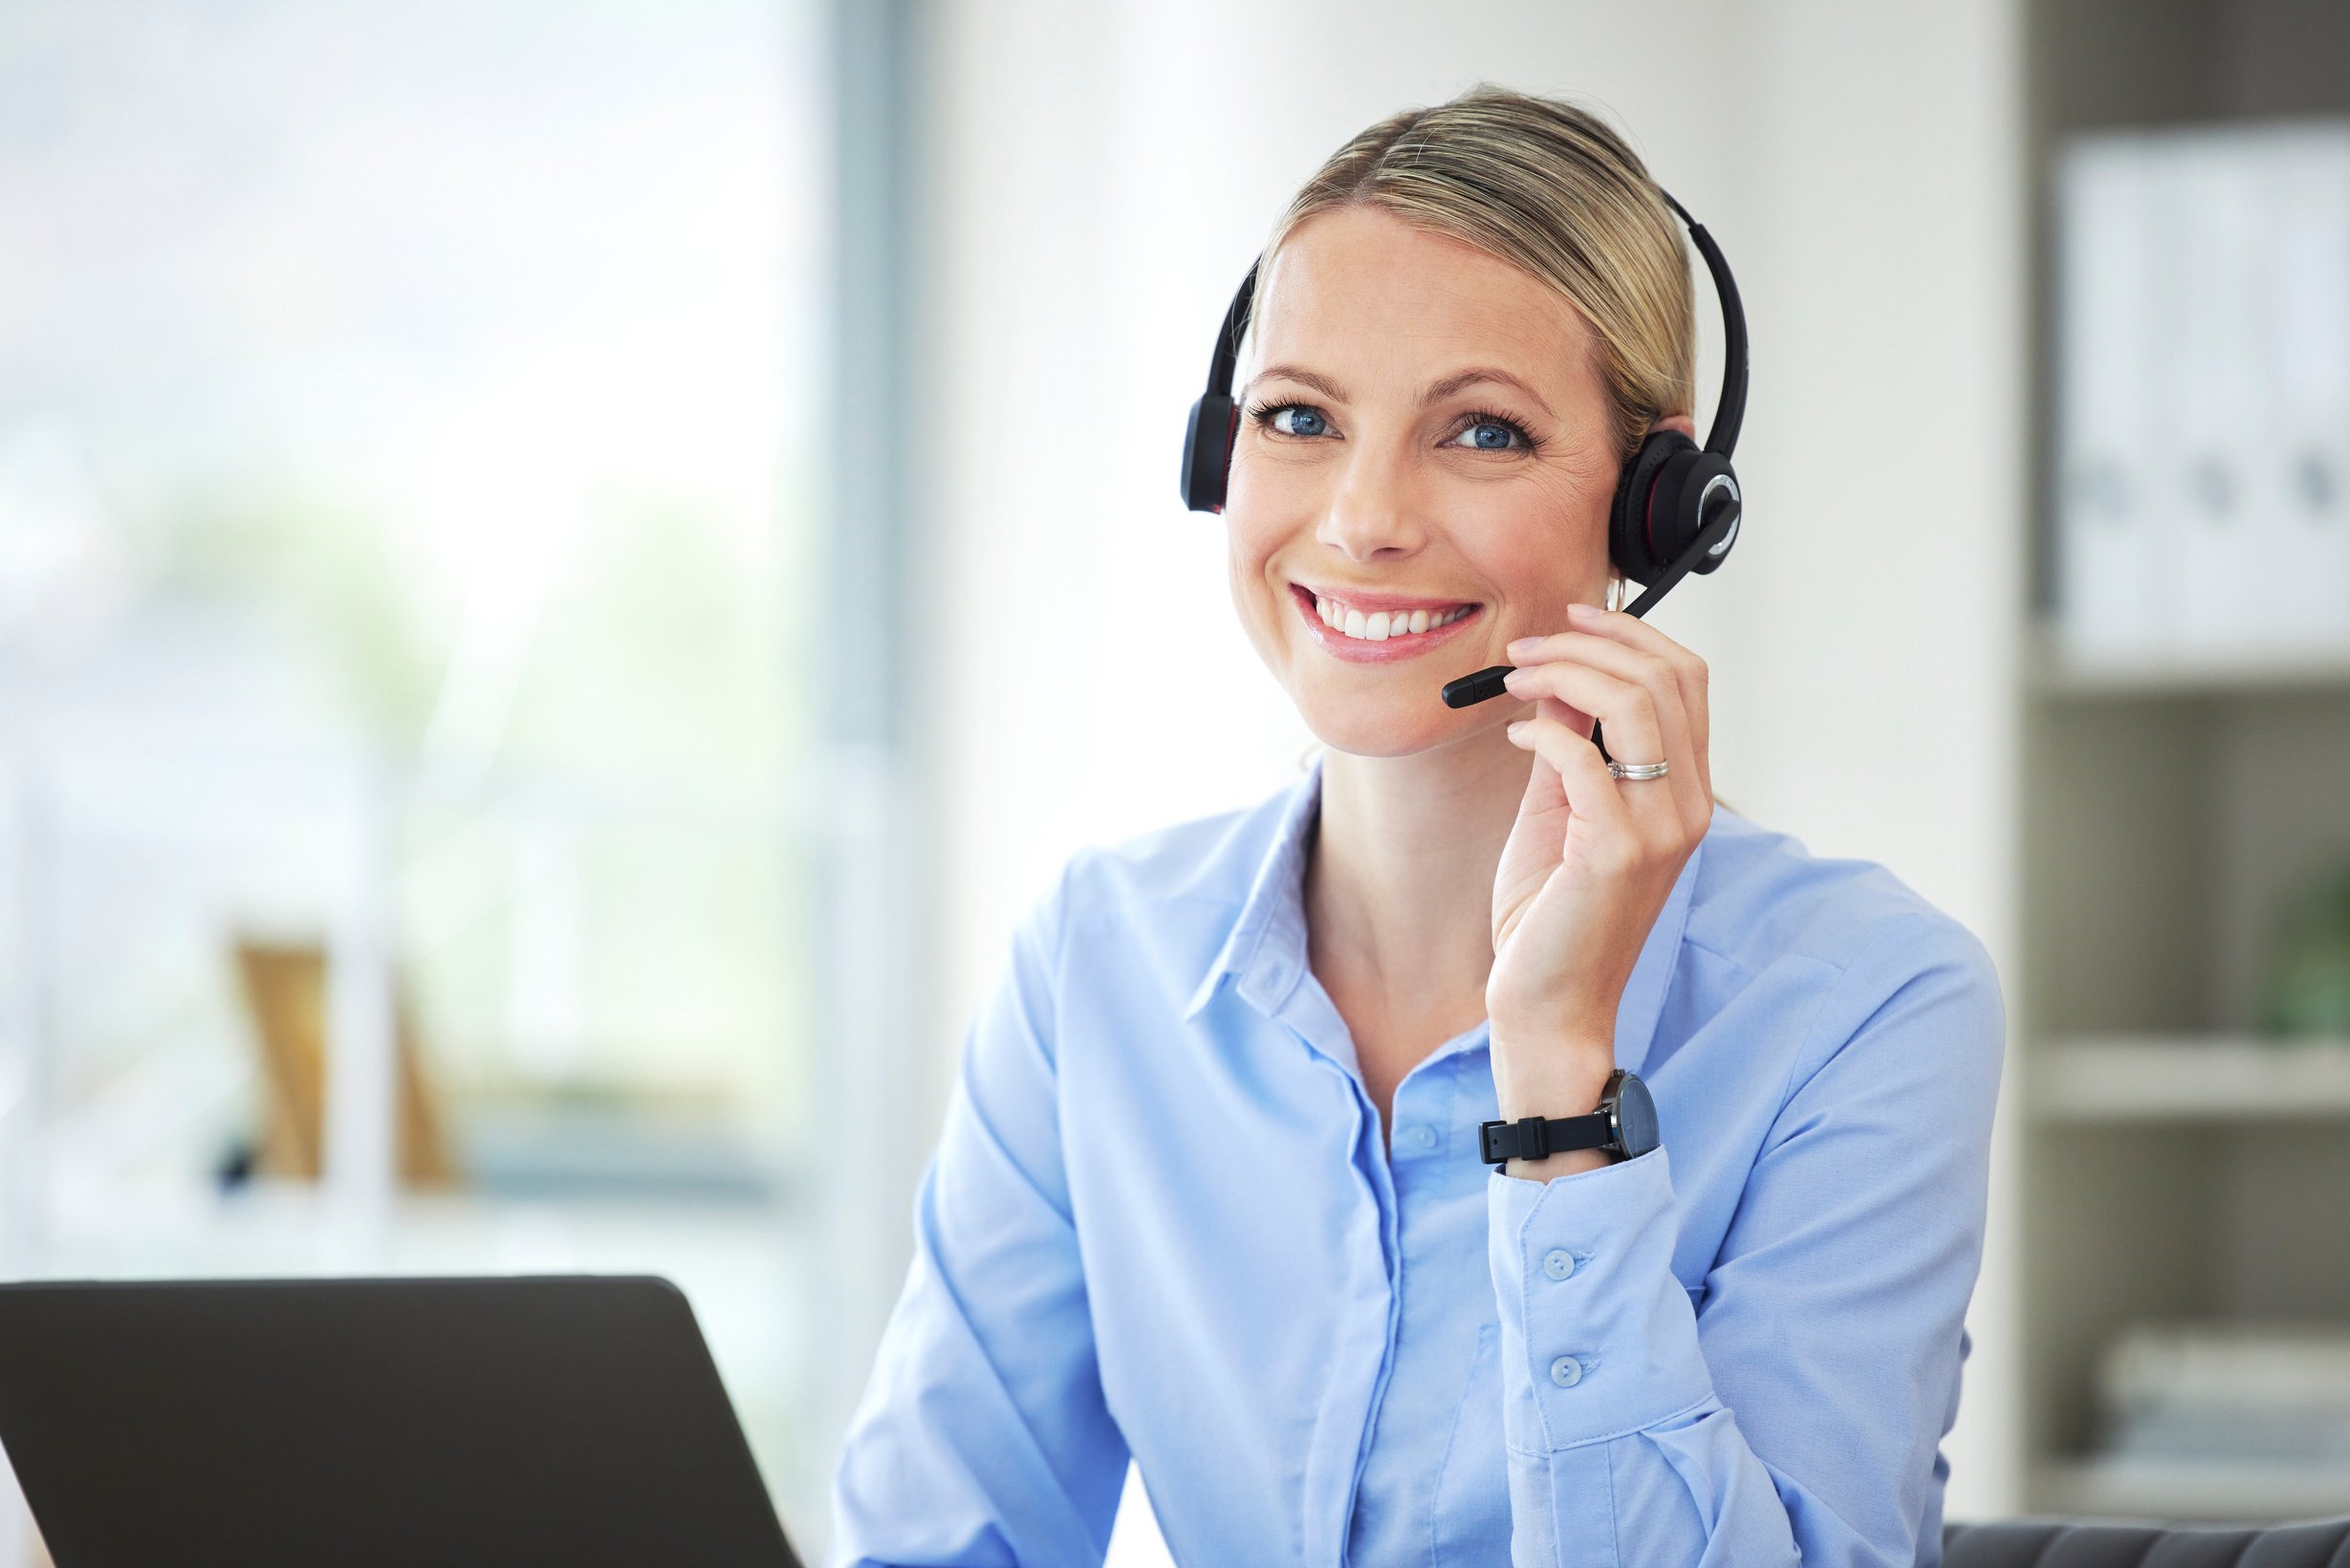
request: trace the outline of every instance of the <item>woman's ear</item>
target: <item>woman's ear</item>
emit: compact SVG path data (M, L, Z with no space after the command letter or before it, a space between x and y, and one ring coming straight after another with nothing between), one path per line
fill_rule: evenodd
M1652 431L1669 429L1679 431L1696 442L1697 438L1693 418L1687 413L1675 413L1658 418L1652 426Z

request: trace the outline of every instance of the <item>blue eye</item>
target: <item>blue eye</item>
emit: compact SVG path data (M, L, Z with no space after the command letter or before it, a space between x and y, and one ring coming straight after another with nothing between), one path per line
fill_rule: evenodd
M1468 414L1460 434L1469 436L1469 448L1482 451L1538 450L1543 445L1514 419L1493 412L1479 410ZM1249 407L1248 416L1262 427L1276 434L1295 439L1319 439L1333 434L1326 415L1310 405L1259 403Z
M1327 420L1322 414L1305 405L1288 404L1258 411L1259 421L1281 434L1304 437L1314 437L1327 433ZM1298 423L1284 426L1280 422L1286 416L1295 416Z
M1469 415L1462 433L1469 437L1471 450L1501 451L1516 448L1531 450L1539 446L1518 422L1494 413L1480 411Z

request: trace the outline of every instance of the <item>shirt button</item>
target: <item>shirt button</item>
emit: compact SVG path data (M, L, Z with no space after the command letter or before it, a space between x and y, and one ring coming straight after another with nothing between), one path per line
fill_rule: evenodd
M1433 1147L1437 1142L1437 1135L1433 1129L1424 1124L1412 1126L1407 1135L1410 1143L1421 1149L1428 1149Z
M1575 1260L1570 1252L1562 1249L1553 1249L1545 1254L1542 1260L1543 1271L1552 1280L1564 1280L1574 1273Z
M1573 1356L1560 1356L1550 1364L1550 1375L1554 1383L1561 1387L1571 1387L1579 1383L1583 1372L1579 1363Z

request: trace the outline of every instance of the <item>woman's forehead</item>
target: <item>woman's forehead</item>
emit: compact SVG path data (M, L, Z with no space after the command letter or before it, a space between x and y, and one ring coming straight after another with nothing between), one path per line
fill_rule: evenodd
M1448 235L1416 228L1382 210L1357 207L1318 214L1291 232L1261 272L1251 312L1257 365L1305 364L1366 398L1401 390L1411 394L1453 366L1473 363L1499 366L1532 383L1553 405L1588 390L1588 329L1570 300L1530 272Z

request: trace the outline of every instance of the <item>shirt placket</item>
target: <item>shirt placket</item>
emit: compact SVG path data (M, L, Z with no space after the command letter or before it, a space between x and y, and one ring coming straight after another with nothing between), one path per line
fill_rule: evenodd
M1284 923L1276 918L1256 956L1270 960L1263 979L1283 983L1273 1017L1344 1080L1355 1119L1351 1172L1378 1246L1376 1258L1358 1248L1350 1268L1358 1285L1376 1280L1376 1292L1359 1288L1351 1293L1345 1364L1367 1367L1348 1383L1347 1402L1326 1401L1316 1422L1307 1538L1310 1555L1320 1545L1331 1568L1342 1568L1348 1561L1360 1488L1371 1456L1378 1421L1397 1365L1410 1263L1405 1242L1412 1196L1432 1200L1445 1175L1438 1162L1459 1141L1452 1121L1461 1055L1484 1044L1483 1024L1456 1037L1411 1070L1397 1088L1396 1113L1403 1178L1382 1147L1377 1114L1361 1080L1349 1029L1303 961L1301 931L1294 953L1283 955Z
M1484 1046L1485 1026L1481 1024L1447 1042L1407 1073L1396 1089L1391 1153L1378 1160L1378 1190L1391 1219L1389 1259L1391 1312L1377 1392L1360 1435L1354 1493L1349 1500L1349 1546L1355 1544L1363 1482L1371 1473L1392 1405L1399 1418L1418 1421L1440 1384L1446 1389L1444 1417L1457 1413L1452 1397L1463 1369L1447 1361L1446 1292L1484 1278L1482 1229L1447 1243L1443 1207L1465 1194L1464 1183L1483 1191L1482 1166L1471 1172L1456 1163L1471 1157L1470 1131L1461 1122L1464 1074L1479 1066L1470 1055ZM1402 1507L1414 1535L1425 1531L1430 1521L1419 1511L1434 1507L1434 1485L1398 1488L1389 1474L1383 1507Z

